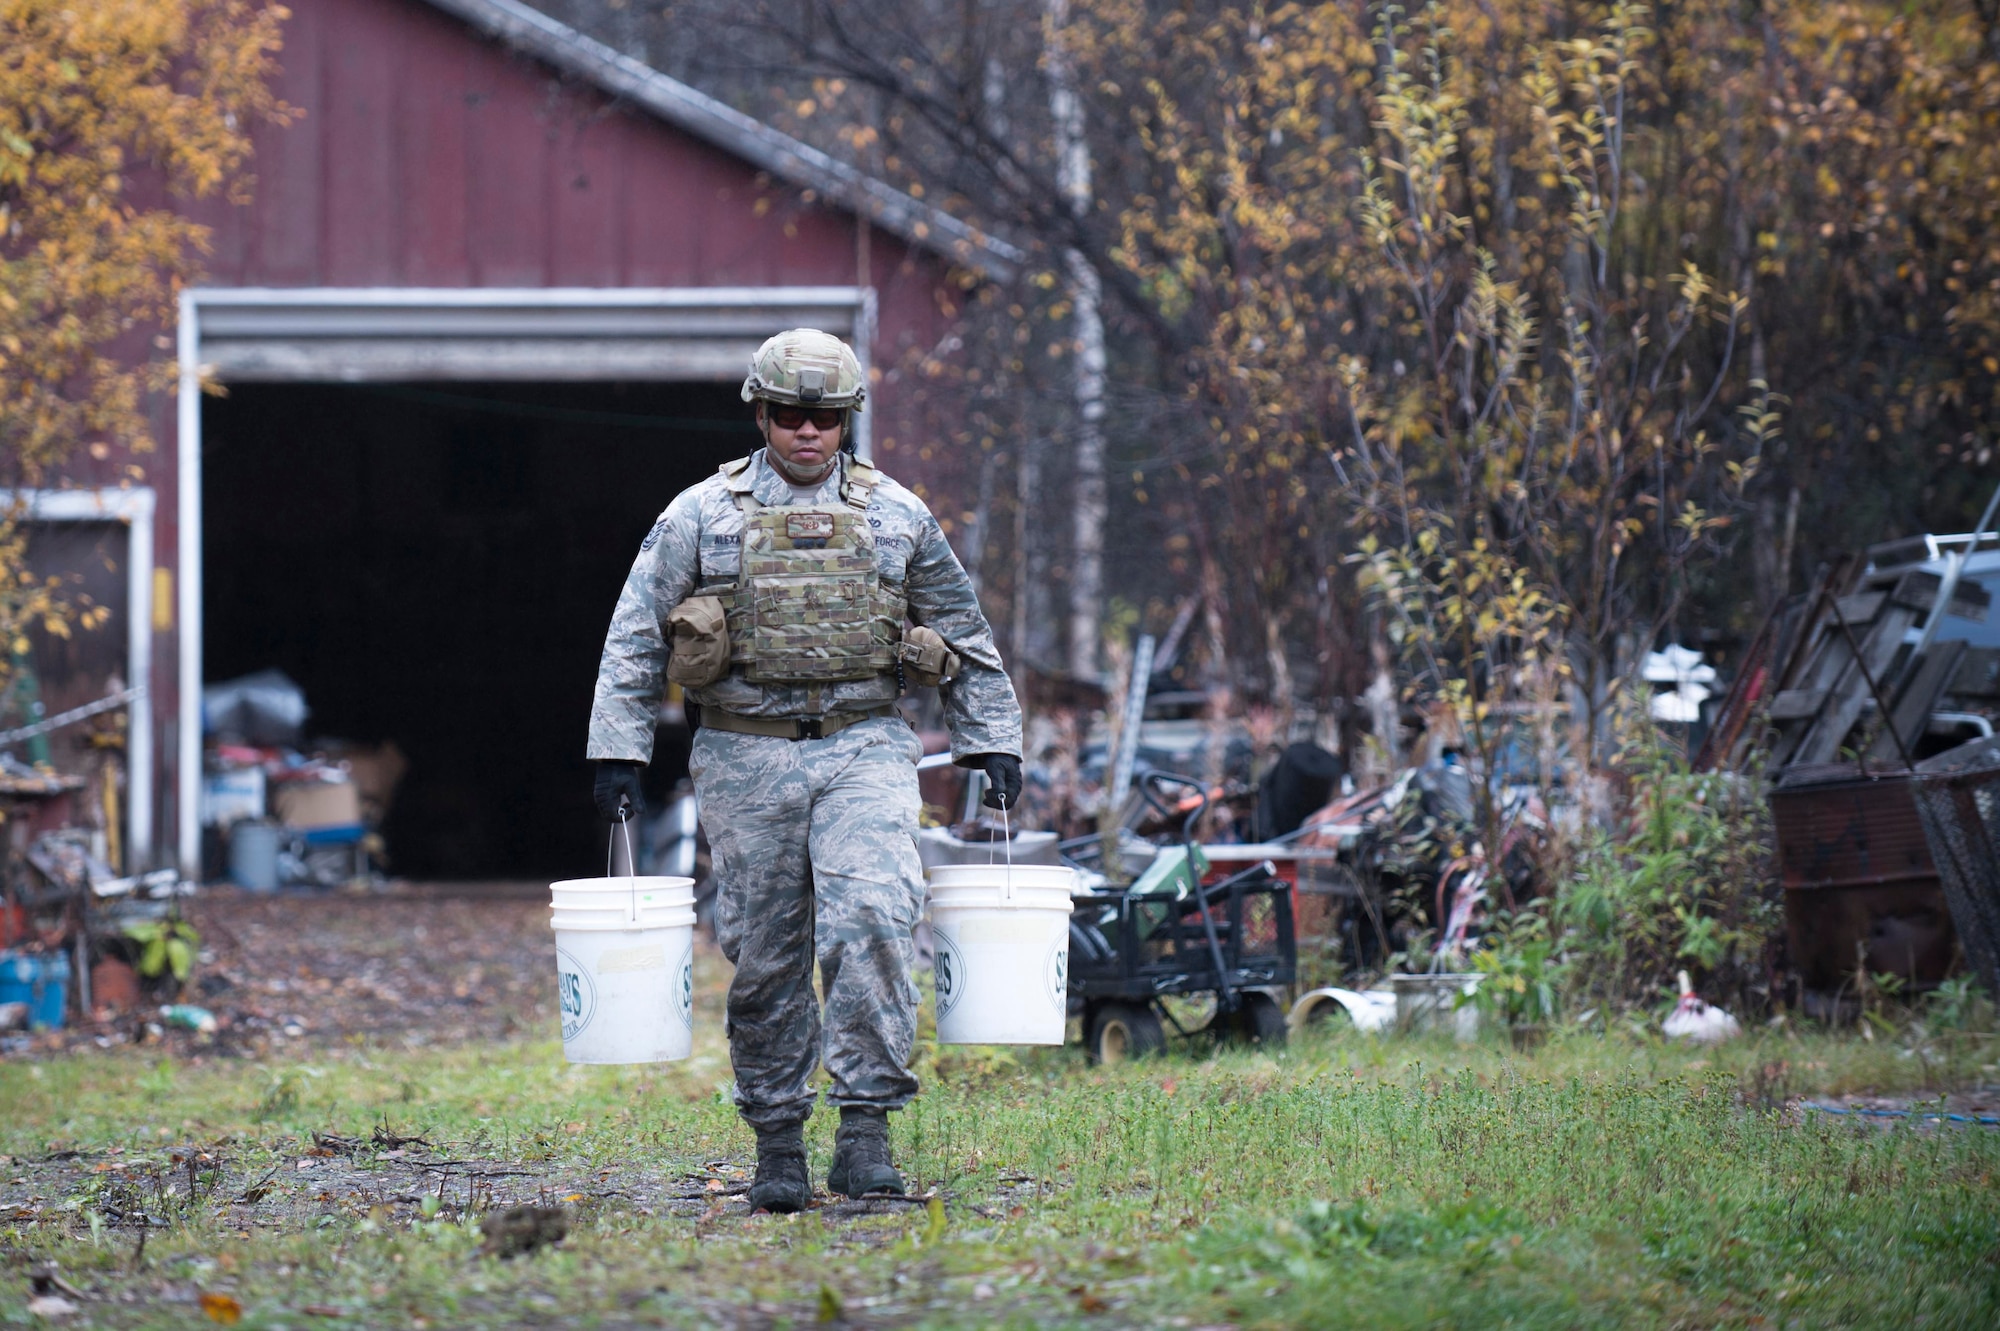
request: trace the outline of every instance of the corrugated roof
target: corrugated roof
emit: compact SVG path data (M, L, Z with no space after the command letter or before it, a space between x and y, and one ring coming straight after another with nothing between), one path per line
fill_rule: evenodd
M580 78L790 183L812 189L834 203L911 242L1000 279L1010 276L1026 256L1020 249L729 106L516 0L427 0L433 5L495 38Z

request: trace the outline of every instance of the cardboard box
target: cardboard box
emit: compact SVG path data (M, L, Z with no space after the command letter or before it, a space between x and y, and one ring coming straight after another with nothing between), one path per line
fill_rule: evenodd
M287 826L299 830L354 825L362 821L357 787L351 782L328 783L316 780L276 784L272 801L274 813Z
M364 814L372 824L379 824L384 818L407 766L407 760L393 741L386 741L376 747L351 749L340 755L355 785Z

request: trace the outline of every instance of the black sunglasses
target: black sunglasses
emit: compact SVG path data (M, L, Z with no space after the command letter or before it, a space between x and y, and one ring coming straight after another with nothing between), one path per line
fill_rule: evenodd
M826 408L810 409L800 406L772 404L768 410L772 424L789 431L798 430L809 418L818 430L825 432L838 428L844 424L846 410L841 408Z

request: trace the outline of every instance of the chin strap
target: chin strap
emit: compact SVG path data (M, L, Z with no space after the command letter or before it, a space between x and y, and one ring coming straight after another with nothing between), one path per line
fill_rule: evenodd
M767 459L776 471L794 485L804 486L822 484L836 467L838 461L837 456L829 458L825 464L813 474L804 475L777 455L775 451L767 448L766 453Z

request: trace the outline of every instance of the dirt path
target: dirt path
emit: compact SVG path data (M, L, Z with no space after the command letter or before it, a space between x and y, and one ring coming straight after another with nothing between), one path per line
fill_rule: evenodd
M205 1008L215 1016L218 1028L210 1039L164 1026L152 1006L17 1041L7 1052L16 1055L140 1043L256 1058L277 1051L389 1040L413 1048L556 1030L546 895L542 884L401 884L390 891L363 895L250 894L227 888L206 890L188 903L187 916L202 935L201 962L180 1001Z

